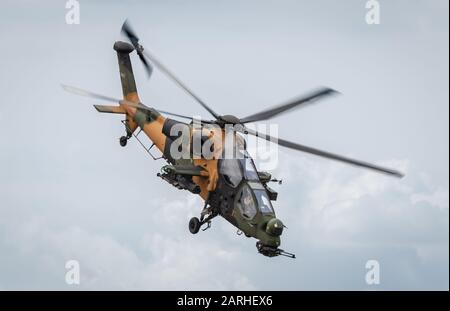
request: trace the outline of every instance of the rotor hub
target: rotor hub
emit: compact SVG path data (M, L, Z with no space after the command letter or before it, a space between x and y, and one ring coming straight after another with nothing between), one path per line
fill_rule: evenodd
M234 125L236 124L240 124L240 119L237 117L233 115L222 115L224 116L220 116L220 120L225 124L230 124Z

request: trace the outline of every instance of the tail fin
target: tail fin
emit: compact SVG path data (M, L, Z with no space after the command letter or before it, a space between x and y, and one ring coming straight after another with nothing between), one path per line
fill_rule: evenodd
M118 58L120 74L123 93L124 99L134 102L138 103L140 100L138 95L135 81L131 63L129 55L134 49L132 45L128 43L120 41L116 41L114 45L114 50L116 50Z
M130 59L129 54L135 49L132 45L128 43L120 41L116 41L113 47L117 53L120 73L123 96L125 100L137 103L141 102L140 101L137 91L135 80ZM127 137L131 137L132 133L136 130L137 126L136 122L127 114L125 126Z

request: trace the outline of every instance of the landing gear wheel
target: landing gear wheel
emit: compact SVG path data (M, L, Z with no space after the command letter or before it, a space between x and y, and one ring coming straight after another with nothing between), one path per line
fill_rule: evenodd
M121 146L124 147L127 145L128 138L126 136L122 136L119 141Z
M190 219L189 224L189 231L193 234L195 234L199 232L201 226L201 222L200 221L197 217L194 217Z

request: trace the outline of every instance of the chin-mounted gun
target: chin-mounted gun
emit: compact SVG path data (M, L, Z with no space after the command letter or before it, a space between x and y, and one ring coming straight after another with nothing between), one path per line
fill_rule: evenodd
M295 254L287 252L281 249L274 247L262 244L259 240L256 244L256 245L258 252L265 256L269 257L282 256L283 256L295 259L296 258Z

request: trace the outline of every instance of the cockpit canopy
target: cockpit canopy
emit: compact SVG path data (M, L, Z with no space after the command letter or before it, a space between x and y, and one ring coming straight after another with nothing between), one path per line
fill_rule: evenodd
M225 180L230 186L234 188L238 186L242 180L253 181L259 181L259 177L253 162L251 158L244 158L242 159L222 159L220 162L220 173L224 176Z
M245 157L238 159L220 159L219 170L225 181L229 186L236 189L236 203L243 217L249 220L253 219L257 215L258 211L262 214L275 214L265 187L261 183L256 169L252 159L247 154Z
M269 198L266 191L263 186L259 183L253 182L245 182L242 186L238 192L237 199L236 203L243 217L251 221L256 215L258 211L262 214L275 214Z

